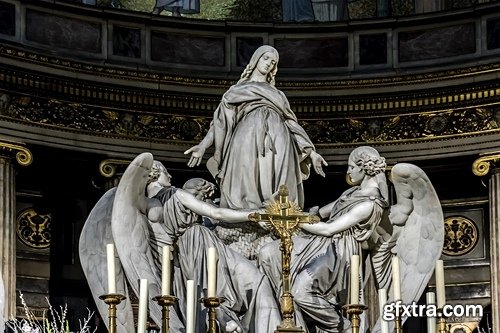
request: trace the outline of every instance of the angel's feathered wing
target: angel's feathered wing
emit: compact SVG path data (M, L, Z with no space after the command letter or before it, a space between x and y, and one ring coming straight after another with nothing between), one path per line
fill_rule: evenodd
M425 172L415 165L406 163L399 163L392 168L391 179L395 188L397 199L397 204L392 206L388 215L388 219L393 226L392 237L378 244L372 252L372 261L374 268L376 280L381 288L389 289L389 302L393 301L392 285L390 275L390 269L391 252L398 256L400 265L401 291L401 300L403 304L409 304L420 299L433 273L436 261L441 255L444 239L444 230L443 215L440 202L434 189ZM380 332L380 326L378 322L372 333ZM392 325L388 331L392 331Z
M131 287L135 293L139 296L139 279L147 279L149 287L149 303L150 315L157 325L161 327L161 309L157 303L150 299L161 294L161 273L156 248L151 248L152 230L151 223L147 217L147 199L145 193L148 175L153 163L153 156L149 153L143 153L135 158L127 168L122 177L116 191L111 222L113 236L117 251L124 270ZM173 332L183 331L183 326L175 311L170 311L170 326Z
M109 325L108 318L108 306L101 300L97 297L108 293L107 286L107 271L106 244L110 243L114 243L111 231L111 217L113 202L115 197L116 187L105 193L97 203L89 215L80 235L79 248L79 253L82 267L86 277L94 299L100 314L107 326ZM128 297L117 306L117 329L118 333L135 333L132 308ZM128 291L126 287L125 277L121 265L117 265L116 270L116 276L117 292L124 295L128 296Z

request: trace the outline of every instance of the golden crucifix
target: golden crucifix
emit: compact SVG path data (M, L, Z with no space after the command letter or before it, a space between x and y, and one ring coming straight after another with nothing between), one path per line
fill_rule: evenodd
M256 222L266 221L276 236L280 237L280 245L282 264L282 294L280 299L282 316L282 322L275 332L283 333L292 332L306 332L301 328L296 326L294 322L294 312L293 297L291 293L290 278L290 269L291 255L293 247L292 235L294 230L296 230L301 223L310 223L319 222L319 217L310 215L303 213L297 205L288 201L288 191L285 185L281 185L278 194L279 201L271 203L266 209L266 213L262 214L254 213L249 216L250 220Z

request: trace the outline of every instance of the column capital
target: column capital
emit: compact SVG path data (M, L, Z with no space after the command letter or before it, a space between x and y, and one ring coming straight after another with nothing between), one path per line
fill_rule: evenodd
M479 158L474 161L472 165L472 169L473 173L477 176L484 176L488 174L490 170L490 167L500 166L500 151L496 151L494 152L482 153Z
M24 166L29 166L33 160L33 156L30 150L26 148L24 143L17 142L1 138L0 137L0 155L3 154L7 155L15 153L15 158L19 165Z
M99 167L99 171L101 175L107 178L112 178L116 173L116 167L119 166L129 165L131 161L132 160L111 159L105 159L100 162Z

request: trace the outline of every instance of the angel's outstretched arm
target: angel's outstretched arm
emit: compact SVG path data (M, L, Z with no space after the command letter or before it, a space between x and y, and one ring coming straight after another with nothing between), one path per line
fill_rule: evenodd
M341 232L350 228L369 219L373 211L375 202L369 201L365 201L360 203L355 206L348 212L344 214L339 217L328 222L321 222L313 224L302 224L301 228L311 233L316 234L322 236L331 236L337 233Z
M198 199L190 193L182 189L178 189L176 193L177 196L180 201L185 207L198 214L198 215L207 216L217 220L221 220L228 223L235 222L243 222L249 220L248 216L252 211L236 210L216 207L203 201Z

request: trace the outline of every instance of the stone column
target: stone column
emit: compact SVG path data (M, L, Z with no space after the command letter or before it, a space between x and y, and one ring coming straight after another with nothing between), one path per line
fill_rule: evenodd
M482 176L490 175L488 183L489 185L489 202L490 248L490 279L491 283L490 287L491 293L492 319L492 326L494 331L498 331L500 327L500 153L496 152L489 154L484 154L474 162L472 168L475 175Z
M5 306L3 316L6 320L15 317L16 313L16 211L15 207L16 199L15 182L14 157L20 165L26 166L32 163L32 156L30 151L21 144L2 140L0 143L0 247L1 271L5 294Z

